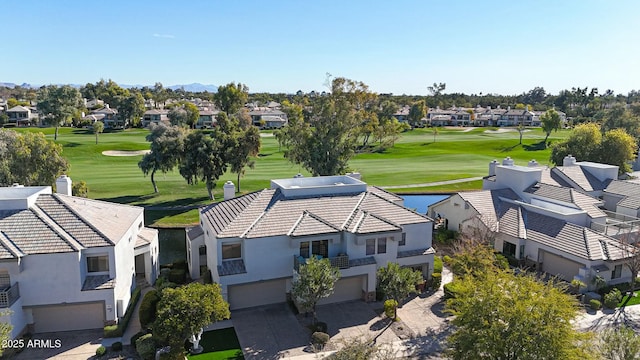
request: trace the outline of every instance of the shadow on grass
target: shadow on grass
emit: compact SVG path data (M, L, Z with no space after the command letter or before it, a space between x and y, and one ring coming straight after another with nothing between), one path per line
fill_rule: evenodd
M546 145L544 141L540 141L540 142L528 145L523 145L523 149L526 151L536 151L545 150L547 149Z
M74 142L69 142L71 143L67 143L63 145L63 148L70 148L82 146L83 144L78 143Z
M132 204L145 207L151 210L188 210L200 207L203 203L208 201L208 197L206 196L184 198L159 202L154 201L157 195L151 194L146 195L134 196L120 196L109 198L101 198L100 200L124 204Z
M495 149L501 152L508 152L512 151L519 146L520 146L520 144L516 144L512 146L508 146L497 148Z
M82 135L89 134L93 134L91 130L87 128L88 129L81 128L77 128L70 131L74 134L78 134Z

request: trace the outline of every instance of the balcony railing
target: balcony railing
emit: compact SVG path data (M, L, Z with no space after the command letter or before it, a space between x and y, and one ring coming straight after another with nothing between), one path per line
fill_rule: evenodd
M337 267L340 269L349 269L349 256L345 254L329 258L330 262L333 267ZM300 256L294 256L294 269L297 271L299 268L299 266L305 264L306 259L302 258L302 260Z
M7 308L11 306L19 297L19 286L17 282L15 284L9 287L0 288L0 308Z

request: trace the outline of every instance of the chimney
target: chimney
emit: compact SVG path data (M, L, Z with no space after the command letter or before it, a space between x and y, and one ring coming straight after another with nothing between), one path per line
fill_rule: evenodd
M505 166L513 166L514 164L514 160L512 158L508 157L507 157L502 161L502 165Z
M489 163L489 176L495 176L495 169L497 164L498 166L498 161L494 159L494 160Z
M65 175L61 175L60 177L56 179L56 193L71 196L72 194L72 180L68 177Z
M568 155L564 157L563 162L563 166L575 166L576 164L576 158L571 155Z
M235 197L235 186L233 182L232 181L228 181L224 184L223 189L224 199L225 201L231 199Z
M528 162L528 167L538 167L539 165L539 163L534 159L533 159Z

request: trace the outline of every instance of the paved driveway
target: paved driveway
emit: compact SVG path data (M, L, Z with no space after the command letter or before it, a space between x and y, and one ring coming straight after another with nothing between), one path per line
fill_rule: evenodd
M24 360L45 359L60 359L65 360L88 359L95 355L97 348L101 346L103 332L102 328L97 330L90 330L62 332L35 334L32 340L45 340L45 344L38 344L32 342L33 347L24 349L21 353L14 355L12 359Z

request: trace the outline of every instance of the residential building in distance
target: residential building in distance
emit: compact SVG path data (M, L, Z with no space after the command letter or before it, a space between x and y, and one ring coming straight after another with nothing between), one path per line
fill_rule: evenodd
M1 319L13 325L12 338L26 331L37 333L101 328L106 325L117 323L124 314L137 283L154 283L158 273L158 231L144 227L143 208L71 196L71 179L62 175L56 182L57 193L53 193L51 186L27 187L17 186L0 188L0 307L12 311Z
M620 211L619 204L634 203L639 185L618 181L618 166L587 162L577 162L573 156L567 156L562 166L551 168L540 166L534 159L526 166L517 166L511 158L504 159L501 164L494 160L489 166L489 175L483 179L483 190L457 193L429 207L428 214L436 219L436 227L442 226L452 230L467 232L479 229L489 233L495 249L529 267L567 281L578 279L593 288L593 278L600 275L609 285L630 281L631 274L624 264L626 259L632 255L629 245L620 241L629 231L637 231L637 217L628 216L620 220L620 215L604 207Z
M168 116L168 110L160 109L151 109L153 110L148 110L143 114L142 127L148 127L152 124L156 124L162 123L166 125L171 125Z
M367 301L375 300L376 270L391 261L421 271L426 280L433 272L432 219L404 207L402 198L360 181L358 175L299 178L272 180L270 188L234 198L234 185L230 181L224 187L225 200L200 209L200 225L186 233L189 270L192 278L197 279L210 269L213 280L221 285L223 294L233 309L285 302L290 291L295 270L311 256L327 258L340 270L342 276L336 285L334 294L321 301L321 304L361 299Z
M210 129L216 126L217 122L216 117L219 112L218 110L199 110L199 118L195 126L198 129Z
M8 125L13 126L30 126L32 119L32 113L30 108L23 106L14 106L6 111L8 118Z

